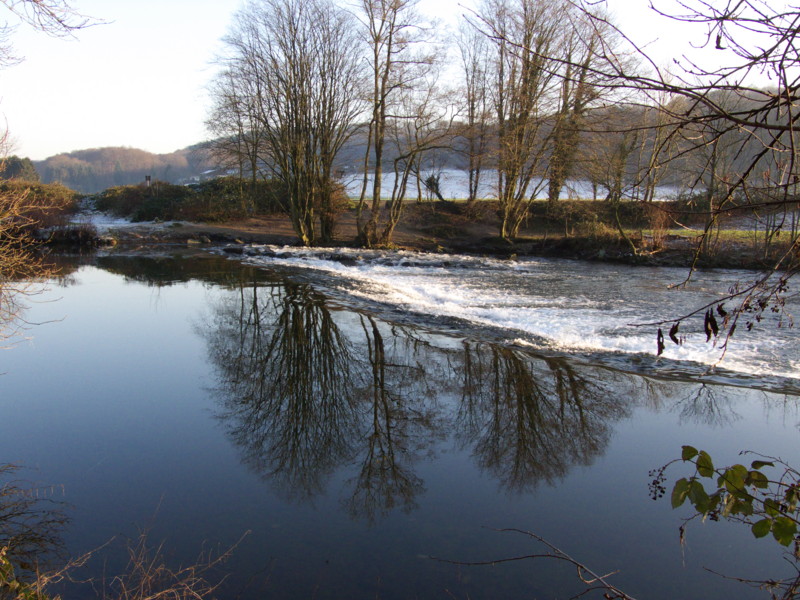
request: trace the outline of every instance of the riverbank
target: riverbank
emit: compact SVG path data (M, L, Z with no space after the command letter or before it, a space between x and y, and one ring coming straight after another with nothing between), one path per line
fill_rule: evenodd
M519 238L512 243L502 239L497 234L499 227L497 215L490 211L469 215L430 203L410 206L394 233L392 247L412 251L503 257L526 256L558 257L644 265L689 267L695 262L701 229L668 230L631 230L626 232L637 251L613 229L595 222L591 228L579 223L558 227L532 219L522 227ZM296 245L298 241L288 215L267 215L241 220L217 223L200 223L182 222L112 225L102 232L113 236L122 248L159 245L257 244ZM739 230L739 235L718 235L708 251L700 255L696 266L715 268L758 269L769 266L770 262L754 233L752 239ZM335 233L333 245L337 247L355 246L356 232L355 212L351 210L342 214Z

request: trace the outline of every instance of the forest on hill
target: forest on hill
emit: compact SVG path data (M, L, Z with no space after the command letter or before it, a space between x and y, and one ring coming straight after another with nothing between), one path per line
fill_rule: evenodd
M79 150L59 154L40 161L33 161L43 183L61 183L77 191L89 194L98 192L110 187L142 183L146 176L156 179L173 183L183 183L199 180L203 174L214 167L209 158L200 145L195 145L166 154L155 154L140 149L125 147L109 147Z

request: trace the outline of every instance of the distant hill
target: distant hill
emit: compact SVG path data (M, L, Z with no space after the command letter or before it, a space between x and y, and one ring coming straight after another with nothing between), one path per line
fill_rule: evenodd
M155 154L139 149L127 147L108 147L80 150L59 154L33 163L43 183L59 182L81 193L92 194L114 186L142 183L148 175L152 178L177 184L199 181L208 173L222 174L220 167L204 148L208 144L198 144L167 154ZM346 177L360 172L363 166L366 138L363 131L353 136L342 149L336 160L337 170ZM423 169L442 168L464 168L464 157L453 150L439 149L427 153ZM390 169L397 151L390 144L386 144L384 168Z
M204 172L214 167L199 146L193 146L167 154L155 154L139 149L124 147L109 147L81 150L56 155L33 163L44 183L59 182L82 193L95 193L112 186L142 183L146 176L173 183L183 183L199 179Z

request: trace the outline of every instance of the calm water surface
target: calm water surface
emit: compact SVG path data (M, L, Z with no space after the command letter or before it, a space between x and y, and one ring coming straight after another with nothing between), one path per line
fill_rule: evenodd
M204 548L226 548L247 534L226 566L225 598L565 598L582 590L572 567L541 559L469 568L435 560L486 561L542 551L530 537L498 529L517 528L535 532L599 572L620 571L612 580L636 598L757 598L762 594L704 571L703 567L746 578L783 575L780 552L768 540L752 540L748 529L725 523L692 524L683 550L677 536L683 513L648 498L648 471L678 456L683 443L705 448L719 461L737 462L740 449L758 450L797 463L798 420L797 383L791 376L792 358L764 377L737 369L712 376L675 358L652 365L631 349L602 348L608 327L594 329L599 346L583 351L532 341L545 334L518 327L504 335L498 324L444 313L429 316L376 290L375 274L342 277L319 265L273 264L246 265L215 256L109 257L94 258L29 305L30 339L0 353L0 462L26 465L28 479L62 486L56 495L73 506L63 541L74 555L147 526L174 561L188 563ZM473 288L444 276L435 282L425 269L417 296L432 293L434 283L450 287L453 301ZM580 310L603 311L590 293ZM94 566L95 575L117 564L112 551L107 563ZM553 263L558 270L577 269L576 263Z

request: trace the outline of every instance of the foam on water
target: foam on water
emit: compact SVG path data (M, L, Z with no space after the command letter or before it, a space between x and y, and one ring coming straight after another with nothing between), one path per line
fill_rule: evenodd
M669 290L669 285L686 277L683 269L636 268L547 259L512 261L459 256L355 250L258 247L248 260L256 264L302 268L329 275L323 284L347 296L415 314L460 319L472 325L506 330L510 340L536 347L583 352L607 352L632 355L655 355L657 327L653 325L638 326L634 324L681 316L724 293L730 284L746 273L711 271L699 284L684 290ZM721 349L705 343L705 336L695 332L680 347L667 342L664 359L721 366L745 374L800 378L800 370L790 347L798 341L794 329L780 328L773 322L764 324L756 331L736 335L720 363Z

